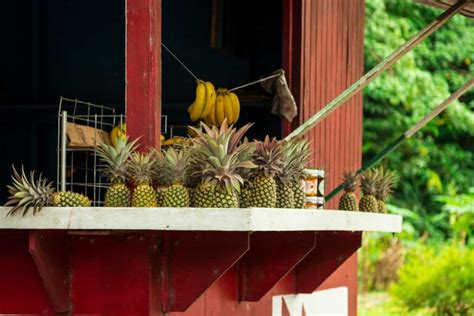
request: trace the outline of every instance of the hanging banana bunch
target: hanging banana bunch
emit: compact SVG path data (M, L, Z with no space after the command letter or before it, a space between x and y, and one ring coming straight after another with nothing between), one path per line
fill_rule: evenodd
M214 126L220 126L226 118L230 125L236 123L240 114L240 103L236 94L223 88L218 88L216 92L214 85L210 82L201 80L197 80L196 93L194 102L188 107L188 111L191 121L195 122L200 119L204 121L207 125Z

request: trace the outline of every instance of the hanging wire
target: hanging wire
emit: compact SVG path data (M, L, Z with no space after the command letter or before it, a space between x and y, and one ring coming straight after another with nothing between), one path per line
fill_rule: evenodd
M272 78L273 78L277 77L281 75L281 73L277 73L268 76L248 83L229 89L229 91L233 91L241 89L246 87L249 86L263 82ZM161 44L164 49L185 69L195 80L199 80L199 79L175 54L162 42Z
M269 76L262 78L258 80L253 81L246 84L241 85L231 89L228 91L233 91L244 88L248 86L263 82L272 78L277 77L281 75L281 73L276 73L278 74L273 74Z
M182 66L195 80L199 80L199 78L183 63L168 47L162 42L161 44L164 49Z

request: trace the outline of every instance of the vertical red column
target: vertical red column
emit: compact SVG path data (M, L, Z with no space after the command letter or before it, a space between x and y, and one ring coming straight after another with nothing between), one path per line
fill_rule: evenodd
M141 146L159 146L161 130L161 0L126 0L126 80L126 108L127 132L132 138L141 137Z

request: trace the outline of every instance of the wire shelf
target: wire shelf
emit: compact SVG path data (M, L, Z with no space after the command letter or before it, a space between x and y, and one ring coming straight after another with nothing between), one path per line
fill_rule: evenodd
M83 194L89 197L93 206L102 206L108 184L100 171L100 162L95 151L95 147L69 147L68 142L67 127L68 123L72 123L94 128L95 131L100 130L110 132L113 127L117 125L125 122L125 117L123 112L117 108L95 104L78 100L61 97L59 101L57 122L58 126L57 141L57 191L71 191ZM167 133L168 129L166 116L162 116L162 126L163 134ZM97 139L97 133L94 138Z

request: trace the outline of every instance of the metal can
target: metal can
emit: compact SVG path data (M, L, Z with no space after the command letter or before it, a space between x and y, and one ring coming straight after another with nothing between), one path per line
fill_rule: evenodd
M306 197L313 197L311 196L320 197L324 197L324 170L314 169L305 169L305 173L306 175L304 181L304 189Z
M306 197L305 208L308 209L324 209L324 198L320 197Z

